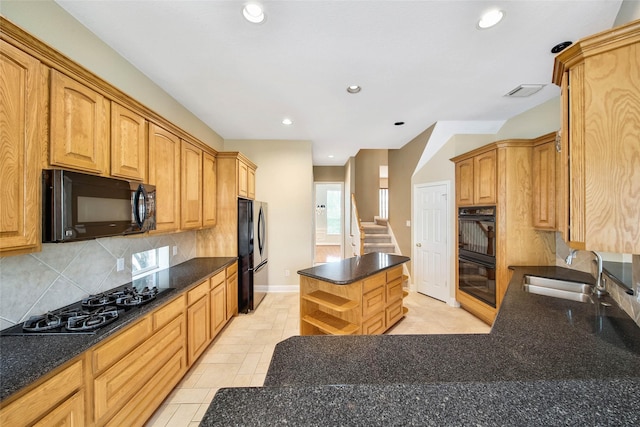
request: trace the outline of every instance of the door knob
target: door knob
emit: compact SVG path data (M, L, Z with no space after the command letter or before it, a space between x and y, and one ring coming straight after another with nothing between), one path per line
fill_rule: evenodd
M417 243L416 245L417 247L421 247L422 246L421 243Z

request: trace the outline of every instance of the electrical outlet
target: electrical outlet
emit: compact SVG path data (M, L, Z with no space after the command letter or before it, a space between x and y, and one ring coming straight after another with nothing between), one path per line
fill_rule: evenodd
M406 226L409 227L411 226L411 222L410 220L406 220Z
M290 275L290 270L286 269L284 271L284 275L285 277L289 277Z
M118 272L123 271L125 266L124 259L125 258L117 258L117 263L116 267Z
M178 248L177 246L173 246L172 253L173 251L173 256L176 256L178 253Z

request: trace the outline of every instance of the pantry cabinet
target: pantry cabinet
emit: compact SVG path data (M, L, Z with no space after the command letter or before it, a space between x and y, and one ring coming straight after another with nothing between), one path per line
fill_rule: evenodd
M180 193L181 171L181 141L177 136L154 123L149 123L149 183L156 186L156 231L173 231L180 229Z
M146 182L147 178L147 154L148 150L147 123L144 117L128 108L122 106L115 102L111 102L111 175L117 177L132 180Z
M480 151L475 155L456 163L456 198L458 206L477 205L491 205L496 203L496 149Z
M3 41L0 41L0 102L0 132L2 136L0 144L0 159L2 165L0 172L0 256L37 251L41 246L40 196L41 192L40 175L40 148L43 143L46 117L47 81L41 71L46 71L38 60Z
M533 227L543 230L556 230L556 164L558 156L556 149L556 133L554 132L543 136L534 140L532 150L532 193Z
M182 140L181 157L181 229L196 229L202 227L203 191L203 150L188 142Z
M56 70L52 68L50 82L51 86L50 97L50 165L103 175L109 175L109 152L110 106L109 102L104 96Z
M559 197L567 201L559 217L560 228L569 246L578 249L622 253L640 253L640 210L637 205L640 192L640 142L638 135L640 123L640 20L583 39L556 55L552 82L561 87L562 110L563 114L561 136L562 166L563 170Z

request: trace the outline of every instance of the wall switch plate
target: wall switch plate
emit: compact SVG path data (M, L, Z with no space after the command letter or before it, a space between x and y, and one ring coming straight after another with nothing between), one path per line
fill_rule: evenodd
M178 254L178 248L177 246L173 246L172 252L174 257L175 256Z
M124 258L117 258L117 263L116 267L118 272L123 271L124 269L125 264L124 262Z
M284 275L285 277L289 277L290 275L290 270L286 269L284 271Z

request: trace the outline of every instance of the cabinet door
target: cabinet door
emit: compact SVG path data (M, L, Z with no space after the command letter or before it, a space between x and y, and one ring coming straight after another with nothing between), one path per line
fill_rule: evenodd
M111 108L111 175L128 179L140 181L146 181L147 177L147 146L148 146L146 121L142 116L112 101Z
M474 157L474 165L473 169L474 179L474 204L496 204L496 150L492 150L492 151L478 155Z
M207 347L210 341L209 325L210 319L209 299L208 295L204 295L187 309L187 333L188 343L187 347L188 353L188 363L190 367Z
M226 289L226 314L227 320L234 316L238 314L238 284L237 267L237 263L232 266L227 268Z
M202 224L202 150L186 141L182 140L182 152L181 156L182 162L181 212L181 228L186 229L201 228Z
M202 199L203 203L202 210L202 227L210 227L216 225L217 217L216 211L217 207L216 196L217 198L217 168L215 155L205 152L203 154L203 167L202 171L203 193Z
M48 427L53 426L76 427L80 427L85 425L84 393L79 391L62 403L60 404L46 416L36 423L35 422L34 427Z
M247 197L250 199L255 199L255 170L252 168L248 168L247 171Z
M51 70L51 93L50 164L104 175L108 175L109 137L109 102L103 96L55 70Z
M474 191L473 158L472 158L457 162L455 168L456 194L457 204L460 206L469 205L473 205L474 201L473 195Z
M532 169L533 173L533 226L540 229L555 230L556 225L555 214L555 200L556 156L555 143L549 142L533 147Z
M226 290L224 273L223 271L221 281L212 279L213 287L210 294L211 304L211 326L210 330L212 339L221 331L225 324L227 319L226 312ZM217 285L213 283L218 282Z
M248 179L248 172L249 170L248 165L241 161L238 161L238 196L244 197L248 197L249 189L248 184L249 186Z
M157 125L149 123L149 183L156 186L156 231L164 231L177 230L180 226L180 163L181 147L179 138Z
M40 63L34 58L0 40L0 110L2 114L0 118L0 183L0 254L12 250L29 249L33 250L40 247L40 206L39 147L38 134L42 124L38 106L46 94L41 92L38 78Z

